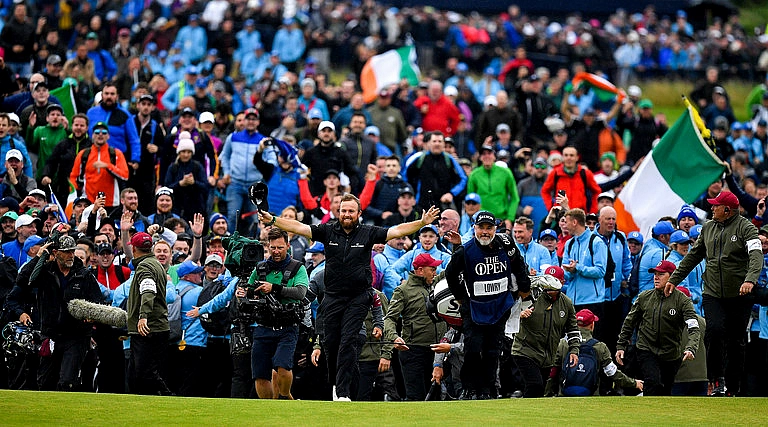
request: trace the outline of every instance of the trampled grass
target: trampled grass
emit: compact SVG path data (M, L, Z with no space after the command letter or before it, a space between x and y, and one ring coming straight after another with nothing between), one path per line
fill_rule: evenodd
M474 425L607 425L606 423L626 425L765 425L768 418L768 399L754 398L654 398L646 397L514 399L466 402L358 402L344 403L334 402L180 398L176 397L152 397L125 395L8 391L2 390L0 396L0 425L166 425L288 425L297 426L338 425L342 426L361 425L391 426L410 425Z

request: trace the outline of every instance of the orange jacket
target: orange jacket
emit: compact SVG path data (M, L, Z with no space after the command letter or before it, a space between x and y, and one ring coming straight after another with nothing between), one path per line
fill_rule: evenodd
M120 190L118 185L119 181L126 181L129 175L128 168L124 155L119 149L114 149L116 160L114 165L110 160L108 143L98 147L94 144L90 149L84 173L84 178L81 189L78 179L81 173L82 155L86 149L80 151L76 157L69 178L80 193L85 195L90 201L95 201L99 192L104 192L106 199L105 207L114 207L119 205ZM105 162L108 166L104 168L96 168L91 165L98 160Z
M598 138L599 142L599 152L601 156L607 152L614 152L618 163L617 167L624 164L626 160L626 149L620 136L616 131L610 128L605 128L600 133Z
M580 170L572 175L565 173L563 165L559 165L551 171L542 187L541 194L548 211L551 207L559 190L565 190L568 202L570 208L581 208L587 213L594 212L597 206L597 198L601 191L599 185L595 182L593 174L589 169L582 165L578 165L579 169L584 171L584 180L582 179ZM587 198L587 192L589 192L589 201ZM584 184L586 180L586 189Z

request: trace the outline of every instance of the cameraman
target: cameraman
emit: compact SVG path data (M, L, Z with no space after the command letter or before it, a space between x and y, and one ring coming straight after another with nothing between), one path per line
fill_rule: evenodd
M258 397L262 399L273 399L272 370L277 372L277 398L292 400L291 394L293 358L298 338L298 325L301 319L297 313L291 316L288 304L299 305L306 293L309 281L305 266L288 256L289 242L287 232L273 227L267 237L270 257L255 268L248 281L249 286L255 296L272 295L279 303L278 307L268 303L268 308L257 307L256 310L269 309L273 322L268 322L263 319L256 321L262 323L254 326L252 353L252 371ZM235 294L241 298L245 297L251 292L239 287Z

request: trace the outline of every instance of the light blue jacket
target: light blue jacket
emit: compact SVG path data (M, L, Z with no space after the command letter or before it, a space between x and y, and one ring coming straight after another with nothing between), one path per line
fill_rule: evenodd
M236 37L239 47L234 53L234 59L237 61L244 61L246 56L250 53L252 53L257 45L261 44L260 32L256 30L249 32L244 28L236 33Z
M543 275L544 271L548 266L552 265L551 260L552 260L551 255L547 249L537 242L532 241L528 244L524 245L517 242L517 246L529 269L535 269L537 275Z
M195 92L193 86L183 79L183 74L182 79L170 85L166 92L163 95L161 100L166 109L172 112L176 110L181 99L185 96L194 96Z
M384 273L384 283L382 291L390 298L396 287L400 285L402 280L407 280L409 272L413 271L413 261L418 254L427 253L434 259L442 261L441 265L437 267L436 273L439 273L445 269L451 257L448 253L438 250L436 246L426 252L420 245L405 254L387 268Z
M490 80L490 82L484 78L482 78L473 85L472 89L477 101L482 104L484 101L486 96L490 95L495 96L501 90L503 90L503 87L499 81L495 78Z
M386 271L389 267L400 259L406 252L405 250L397 250L386 244L382 253L376 254L373 258L374 265L378 271L383 272L386 276ZM386 298L390 299L395 287L387 286L387 282L383 279L382 290L385 294L389 293Z
M606 237L599 234L595 231L609 247L611 251L611 255L612 259L615 264L615 268L611 288L605 288L605 301L615 301L621 294L621 283L628 280L632 270L632 263L626 237L623 232L616 230L610 237L610 245ZM622 240L615 234L619 232L624 239Z
M640 267L639 265L638 275L639 293L654 288L653 280L654 276L653 273L649 273L648 270L657 266L658 263L662 260L664 255L669 248L657 239L651 237L644 245L641 254Z
M566 243L563 258L562 265L568 265L572 259L577 261L576 272L572 273L565 271L565 277L566 281L563 291L572 300L574 305L581 305L601 303L605 301L605 288L604 283L605 267L607 263L607 247L601 238L597 237L592 241L593 256L590 252L589 246L591 231L587 228L581 235L575 236Z
M249 53L242 54L240 69L241 74L245 76L247 84L251 85L263 75L265 69L270 63L270 58L268 54L264 53L260 56L256 56L253 52Z
M697 314L703 317L703 275L705 268L705 261L703 261L694 268L680 285L688 289L691 293L691 299ZM676 251L671 251L667 259L678 267L683 258L683 256Z
M175 41L181 43L183 55L187 57L191 63L195 63L201 60L206 54L208 41L206 31L202 26L194 27L188 25L181 28L177 34Z
M33 177L32 165L29 154L23 139L16 137L13 141L16 149L20 151L24 159L23 174L29 177ZM4 138L0 139L0 161L0 176L4 175L7 170L5 166L5 160L7 152L11 150L10 135L6 135Z
M179 295L189 285L194 287L183 295L181 305L181 325L183 333L183 337L188 346L204 347L207 345L208 333L203 329L199 318L190 318L185 315L186 312L193 309L193 306L197 306L197 302L203 287L182 279L180 279L176 286L176 291Z
M263 176L256 167L253 162L254 155L258 153L258 147L264 136L258 132L250 134L245 130L230 134L219 158L221 163L222 169L224 175L230 175L232 179L246 185L262 180ZM274 150L263 150L262 154L262 159L278 167L277 160L277 156Z
M281 28L276 32L273 43L273 49L278 51L281 62L285 62L289 63L298 61L304 53L306 46L303 32L299 29L289 30L285 28Z

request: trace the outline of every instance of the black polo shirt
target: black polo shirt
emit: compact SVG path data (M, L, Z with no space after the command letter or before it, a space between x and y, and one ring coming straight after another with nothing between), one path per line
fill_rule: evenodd
M325 293L331 295L357 295L371 288L372 279L371 260L372 245L386 242L388 229L382 227L367 225L359 225L347 235L338 222L330 224L311 225L312 240L322 242L325 247L326 262L325 267Z

